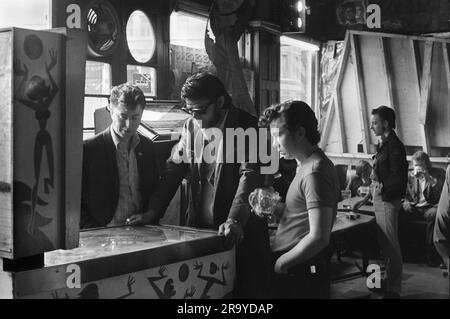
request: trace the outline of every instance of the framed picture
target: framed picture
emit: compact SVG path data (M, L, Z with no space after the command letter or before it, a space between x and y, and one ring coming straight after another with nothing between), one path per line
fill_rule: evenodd
M337 4L336 11L337 25L348 26L355 25L366 24L366 9L367 5L366 0L342 0Z
M329 59L333 59L335 56L335 52L336 42L334 41L330 41L326 43L325 56Z

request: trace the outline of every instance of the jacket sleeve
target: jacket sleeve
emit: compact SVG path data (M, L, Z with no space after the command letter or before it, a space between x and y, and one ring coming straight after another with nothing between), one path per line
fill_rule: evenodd
M80 227L80 229L91 228L98 227L98 223L92 217L89 211L89 202L88 204L89 196L90 181L89 174L89 166L90 160L89 153L85 143L83 150L82 178L82 185L81 204Z
M259 173L259 165L250 163L242 163L239 170L240 178L239 183L228 217L239 220L244 227L251 213L251 209L248 202L248 198L251 192L256 188L261 186L261 177Z
M430 174L433 178L436 178L436 184L433 186L429 185L430 189L429 197L427 200L430 204L435 205L439 202L440 197L443 187L445 180L445 173L443 170L437 169Z
M416 181L416 179L412 176L409 174L408 173L407 185L405 197L406 200L410 202L414 202L414 184Z
M157 212L161 218L163 217L167 208L181 183L182 180L189 168L188 158L188 140L189 136L187 126L185 123L180 140L172 149L169 159L167 160L165 169L161 173L159 179L154 191L149 200L148 210L152 210Z
M403 186L406 186L407 180L407 167L406 154L404 150L400 145L396 145L390 149L388 157L389 165L389 170L390 174L383 182L383 190L393 190L397 192L402 189L404 190Z
M240 178L237 190L229 212L228 218L236 219L241 222L242 225L245 226L251 213L251 208L248 202L248 198L251 192L257 188L262 186L262 177L260 173L261 166L259 160L259 155L258 158L257 163L253 163L249 160L252 158L249 153L251 149L250 145L246 146L244 161L240 164L239 173ZM252 121L250 127L257 128L257 123Z

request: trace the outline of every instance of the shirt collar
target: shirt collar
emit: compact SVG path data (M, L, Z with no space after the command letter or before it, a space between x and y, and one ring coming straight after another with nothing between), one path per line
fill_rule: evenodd
M117 150L119 148L119 144L123 144L122 142L122 138L116 134L111 125L110 129L110 133L114 144ZM135 134L131 137L129 148L131 150L135 148L140 142L140 139L137 133L133 133Z
M380 149L391 141L395 138L396 134L394 131L391 131L387 137L384 141L382 140L381 139L379 143L378 144L378 149Z
M221 110L221 117L218 123L215 127L216 128L220 130L224 135L225 133L225 124L229 111L228 109L224 110ZM205 133L207 133L208 129L205 130L201 129L201 130L204 140L206 140L209 142L211 138L212 137Z

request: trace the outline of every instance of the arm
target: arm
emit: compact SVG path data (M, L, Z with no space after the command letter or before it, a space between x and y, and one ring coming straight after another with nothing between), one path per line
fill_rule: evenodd
M51 86L50 94L47 98L49 105L56 95L58 91L58 88L52 76L51 75L50 70L52 70L56 64L57 62L57 54L54 48L49 51L50 59L50 64L46 63L45 67L47 75L49 79Z
M30 108L35 111L37 108L37 104L18 96L25 96L25 83L27 82L28 78L28 74L29 72L27 67L24 63L23 68L22 70L21 67L21 63L19 59L18 58L14 66L14 71L16 76L21 76L23 77L18 86L18 88L14 95L15 100Z
M189 119L184 125L180 140L172 149L170 158L167 160L165 169L161 173L160 177L152 195L150 197L147 211L144 218L153 223L158 222L159 219L163 217L166 209L181 183L183 178L189 169L188 157L189 145L188 141L190 134L188 129Z
M248 202L248 198L251 192L256 188L262 186L262 179L259 173L260 165L257 163L250 163L246 162L241 163L239 170L240 179L238 187L229 212L227 221L219 226L218 235L225 235L226 239L226 246L230 247L241 242L244 237L244 229L251 213L251 208Z
M90 186L89 169L90 158L87 149L86 144L83 149L83 153L82 176L82 185L81 204L80 227L80 229L91 228L98 227L98 225L94 219L91 216L89 212L89 204L88 206L89 198L89 190Z
M238 187L232 204L230 210L228 217L234 219L239 220L244 228L250 215L251 209L248 202L248 198L251 192L257 188L261 186L261 176L259 173L259 165L250 163L242 163L240 167L239 172L240 178Z
M364 198L359 201L358 201L353 205L352 210L356 212L360 209L359 208L363 206L364 205L366 205L371 198L372 196L370 191Z
M275 272L280 273L286 273L288 269L296 265L307 261L319 253L328 246L330 239L333 217L333 209L328 207L320 207L308 210L310 228L310 232L295 246L291 250L279 257L275 265Z
M406 154L404 150L398 145L394 146L396 147L390 149L388 154L389 168L390 173L388 177L383 181L383 185L382 194L385 188L389 189L401 186L404 183L406 183L407 175L404 173L407 172L407 167L404 166L407 165L406 158Z
M409 172L408 176L407 187L406 189L405 200L409 202L414 202L414 183L416 183L416 178L412 175Z
M430 188L429 197L427 200L430 204L434 205L438 203L440 198L441 193L444 185L445 179L445 173L439 169L433 169L435 170L431 170L430 174L426 174L425 177L427 180L428 184Z

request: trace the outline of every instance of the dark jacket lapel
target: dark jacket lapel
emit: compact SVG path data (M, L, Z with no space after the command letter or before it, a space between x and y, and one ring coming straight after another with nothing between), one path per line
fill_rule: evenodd
M104 159L107 170L110 174L107 175L111 177L112 184L115 191L119 192L119 181L117 164L116 159L116 151L115 146L110 133L110 126L104 131L102 132L104 143L105 154Z
M234 150L227 150L226 145L227 145L226 134L226 128L236 128L238 124L238 115L236 107L230 107L225 123L224 128L222 143L222 162L217 164L216 167L214 179L215 190L214 191L214 199L216 198L216 194L219 187L219 183L221 182L223 166L226 160L227 152L230 151L234 153Z

